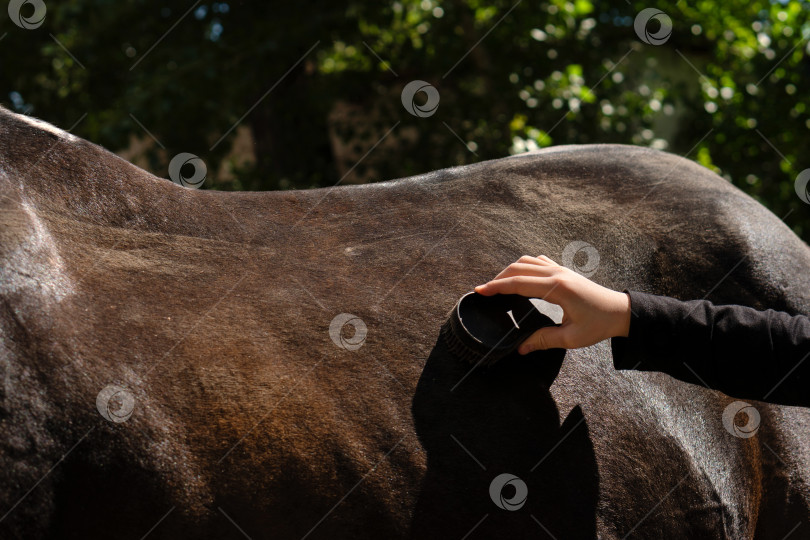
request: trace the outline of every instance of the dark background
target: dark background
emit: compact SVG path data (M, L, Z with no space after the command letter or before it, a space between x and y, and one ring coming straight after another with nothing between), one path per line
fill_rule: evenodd
M799 174L810 166L810 119L809 4L805 2L750 2L743 0L679 2L488 0L401 0L397 2L323 1L254 2L75 0L46 3L45 21L35 29L19 28L2 9L0 99L7 108L41 118L112 150L164 178L171 158L184 151L199 156L208 168L204 189L253 190L302 188L384 180L561 144L609 142L651 146L686 156L714 170L767 206L807 241L810 236L810 212L793 187ZM434 114L419 118L408 113L399 99L404 86L415 79L435 86L441 101ZM654 6L671 19L672 33L663 45L644 44L633 26L638 13ZM22 6L22 16L32 16L35 7L29 3ZM661 25L653 19L646 28L655 34Z

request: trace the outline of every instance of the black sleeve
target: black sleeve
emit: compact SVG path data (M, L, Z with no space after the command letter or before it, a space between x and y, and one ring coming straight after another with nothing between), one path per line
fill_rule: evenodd
M769 309L764 311L740 305L714 305L706 300L682 300L624 289L630 298L632 312L628 336L611 338L614 368L664 372L681 380L719 390L734 398L766 401L785 405L810 406L810 323L810 318Z

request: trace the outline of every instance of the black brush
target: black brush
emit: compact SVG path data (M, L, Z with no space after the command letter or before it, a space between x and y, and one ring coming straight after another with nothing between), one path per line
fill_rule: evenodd
M459 358L475 365L490 366L514 352L522 342L540 328L557 325L552 319L538 311L529 298L514 294L498 294L486 296L473 292L464 295L452 309L440 333L450 352Z

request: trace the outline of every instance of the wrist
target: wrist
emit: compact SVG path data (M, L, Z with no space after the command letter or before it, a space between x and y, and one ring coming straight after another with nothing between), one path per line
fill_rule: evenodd
M615 318L616 322L612 337L628 337L631 320L631 302L629 293L621 292L616 292L617 309Z

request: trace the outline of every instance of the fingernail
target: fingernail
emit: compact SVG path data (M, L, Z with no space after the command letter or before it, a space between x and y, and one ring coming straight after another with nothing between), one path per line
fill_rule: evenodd
M529 346L520 346L518 350L519 354L524 355L530 352L531 350Z

